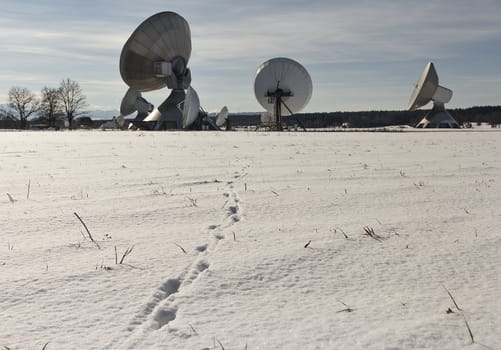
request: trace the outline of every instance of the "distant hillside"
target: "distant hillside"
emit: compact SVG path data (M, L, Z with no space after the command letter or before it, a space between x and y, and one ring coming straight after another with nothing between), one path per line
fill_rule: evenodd
M94 120L109 120L113 118L115 116L119 116L120 112L117 110L93 110L91 111L85 111L84 115L89 117Z

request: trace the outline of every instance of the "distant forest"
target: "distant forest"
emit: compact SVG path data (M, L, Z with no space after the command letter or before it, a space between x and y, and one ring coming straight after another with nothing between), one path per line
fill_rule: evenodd
M415 111L370 111L348 112L299 113L294 116L307 128L321 128L338 127L344 124L354 128L380 127L392 125L406 125L415 126L430 110L417 110ZM463 109L448 109L449 113L457 120L460 125L464 123L480 123L482 122L497 125L501 124L501 106L484 106L482 107L474 107ZM260 114L230 114L232 126L248 126L260 124ZM298 123L296 119L292 117L288 117L283 120L288 125L293 125Z
M353 128L361 128L382 127L392 125L406 125L415 126L430 110L418 110L413 112L405 111L376 111L342 112L301 113L294 116L284 118L283 122L290 126L301 123L307 128L328 128L339 127L344 125ZM467 123L487 123L493 125L501 125L501 106L485 106L481 107L474 107L463 109L448 109L449 113L457 120L460 125ZM261 122L261 113L230 113L230 119L232 127L258 126ZM75 127L96 128L100 127L107 120L99 119L95 119L90 115L85 114L75 119ZM19 120L0 118L0 129L19 128ZM28 121L29 128L37 128L48 123L41 118L35 118ZM60 126L64 129L63 116L57 119ZM127 118L126 125L131 121Z

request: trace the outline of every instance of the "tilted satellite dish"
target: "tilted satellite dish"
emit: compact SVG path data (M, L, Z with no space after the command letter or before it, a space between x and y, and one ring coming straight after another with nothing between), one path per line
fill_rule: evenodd
M126 93L122 100L120 108L120 115L125 116L131 114L138 111L139 115L143 115L143 119L154 107L144 99L139 91L129 88Z
M312 95L312 81L310 76L304 67L300 64L292 59L279 57L268 60L259 66L256 73L254 81L254 90L256 98L260 105L275 116L276 126L278 130L282 130L282 124L281 117L294 114L304 108L308 103ZM282 106L286 107L286 111L282 114Z
M216 125L219 127L221 127L225 125L229 114L227 106L224 106L218 114L217 113L216 120Z
M452 116L446 111L445 104L451 100L453 94L451 90L439 85L439 79L433 63L429 62L426 66L411 95L409 102L408 109L410 112L427 104L431 101L434 102L432 111L427 115L418 123L417 127L422 128L433 128L437 127L452 128L458 128L459 126Z
M200 108L200 102L199 97L195 89L190 86L187 91L185 100L182 107L183 125L183 129L189 126L195 121L199 114Z
M167 86L172 89L187 88L190 83L190 73L187 66L191 53L191 37L189 25L183 17L173 12L162 12L154 15L145 20L133 33L123 47L120 59L120 73L125 83L135 90L142 92L156 90Z
M127 41L122 50L120 58L120 73L124 81L130 88L138 93L156 90L166 87L172 90L168 98L154 111L145 119L140 121L157 121L153 128L158 129L166 127L184 128L182 110L177 106L185 100L186 95L185 90L191 85L191 73L187 66L191 53L191 37L189 25L185 19L176 13L172 12L160 12L150 17L140 24ZM131 110L130 101L135 97L134 92L130 92L131 96L129 96L124 108L125 112Z

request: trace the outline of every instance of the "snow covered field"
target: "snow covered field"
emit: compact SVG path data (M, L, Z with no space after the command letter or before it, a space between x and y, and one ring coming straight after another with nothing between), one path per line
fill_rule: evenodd
M501 349L501 132L322 133L166 132L0 132L0 349L72 349L472 349ZM93 243L75 213L79 215L98 244ZM119 263L127 247L133 251Z

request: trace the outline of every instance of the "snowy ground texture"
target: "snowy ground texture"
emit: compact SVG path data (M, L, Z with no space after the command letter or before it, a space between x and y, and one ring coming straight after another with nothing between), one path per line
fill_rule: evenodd
M0 349L108 349L501 349L501 132L318 133L176 132L159 133L93 131L85 132L0 132ZM76 213L81 217L97 244L90 240ZM128 247L133 251L119 263Z

